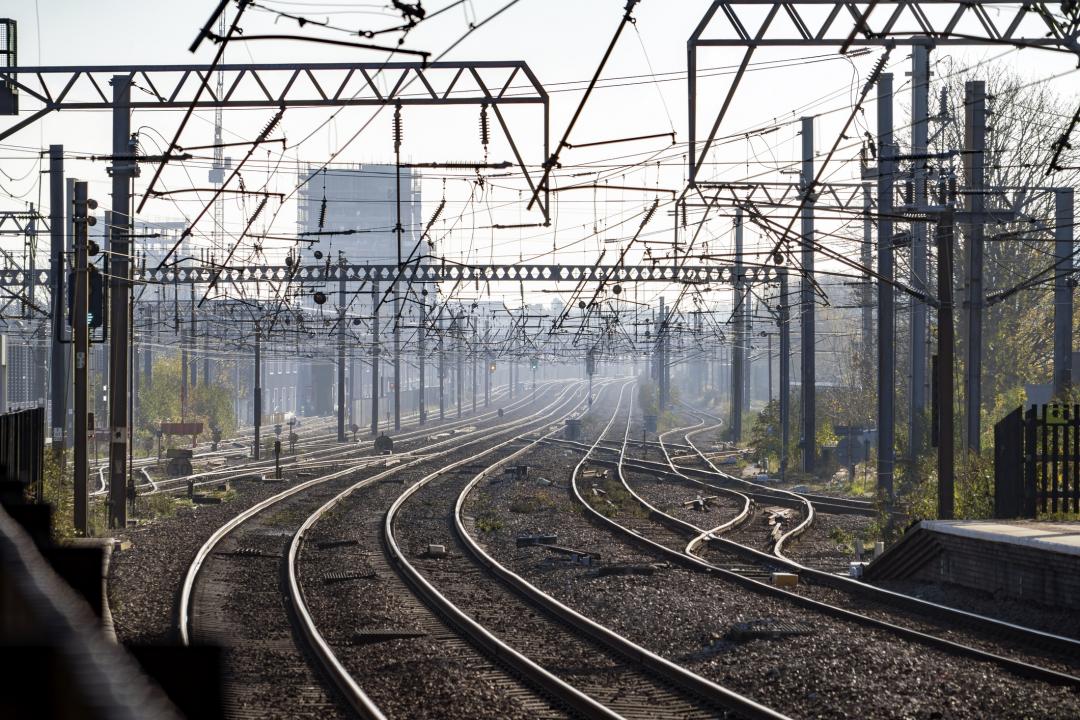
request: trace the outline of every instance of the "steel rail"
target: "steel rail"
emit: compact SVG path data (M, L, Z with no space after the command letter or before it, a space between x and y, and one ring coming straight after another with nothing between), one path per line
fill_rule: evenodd
M454 605L423 578L407 560L397 544L393 531L394 515L407 499L430 481L466 464L473 462L522 439L528 431L515 435L477 453L444 466L424 477L400 495L387 512L384 524L384 536L388 554L404 579L430 607L447 619L454 628L492 656L498 662L510 668L560 701L590 717L618 718L576 690L507 645ZM358 489L376 481L372 478L350 486L324 504L309 516L293 538L288 555L290 597L300 619L303 632L312 641L326 668L335 679L348 674L316 626L304 599L296 568L304 536L327 512ZM579 384L567 388L549 405L531 416L497 427L517 429L538 424L548 425L584 388ZM573 413L586 401L582 397L563 417ZM442 454L459 450L459 446Z
M721 537L709 537L709 541L754 562L777 564L786 569L814 579L823 585L866 597L876 601L943 619L947 619L967 627L998 634L1012 640L1050 649L1080 658L1080 640L1043 631L886 589L804 565L784 556L768 554ZM723 479L734 479L729 475L713 467L716 474Z
M980 649L925 632L855 612L770 585L711 563L696 555L676 550L637 534L614 521L596 513L600 517L636 541L686 566L723 577L761 594L779 597L808 609L867 626L883 630L907 639L933 646L951 653L995 664L1015 674L1040 680L1053 684L1080 687L1080 677ZM625 480L619 460L618 474L625 489L659 522L695 539L706 531L657 509L637 494ZM745 556L755 557L761 562L779 563L797 571L804 572L809 569L776 555L769 555L724 538L708 537L709 541ZM1066 640L1069 647L1080 648L1080 642L1035 631L1042 640ZM846 579L815 570L812 574L815 578L826 577L838 580ZM1033 636L1026 636L1026 641L1030 643ZM937 607L930 602L926 606Z
M333 507L356 490L368 486L404 469L458 450L460 446L437 453L427 455L413 462L391 468L353 484L311 513L293 536L288 547L287 560L287 580L291 611L307 645L311 648L319 664L354 711L360 716L369 720L385 720L385 716L374 701L363 690L346 668L318 628L305 600L298 572L299 558L304 538L309 530ZM535 418L535 414L500 426L527 424ZM435 472L436 476L455 467L456 463ZM560 395L552 405L557 404L563 395Z
M380 463L387 463L387 458L383 456L372 456L347 468L314 478L289 488L254 505L231 519L216 530L198 550L185 575L179 598L177 624L183 645L190 645L190 609L195 582L206 559L221 540L242 524L259 513L289 497L313 487ZM412 462L394 464L395 471L404 469L428 458L430 454L418 455L402 453L417 458ZM451 438L431 445L424 449L426 450L460 442L461 438ZM476 436L482 436L491 432L491 428L483 428L469 434ZM517 405L530 402L531 398L523 398Z
M476 559L519 593L563 622L676 686L710 703L739 713L742 717L774 720L786 717L774 711L682 667L656 654L570 608L498 562L479 545L464 526L463 511L468 494L493 470L550 439L554 431L531 442L511 455L490 466L473 478L459 495L454 512L455 527L458 535ZM611 418L589 450L594 450L611 427L619 413L625 391L632 383L626 383L621 389L619 399ZM591 508L578 493L576 479L591 453L587 452L572 471L571 482L574 492L585 506Z

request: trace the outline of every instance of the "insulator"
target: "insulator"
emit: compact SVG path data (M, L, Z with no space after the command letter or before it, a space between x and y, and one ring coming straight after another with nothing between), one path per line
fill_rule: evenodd
M863 89L863 96L867 95L872 87L878 82L879 78L887 63L893 49L890 46L878 59L868 76Z
M428 222L426 226L430 229L437 221L441 215L445 207L446 201L442 200L435 210Z
M400 106L395 106L395 110L393 122L393 137L395 150L399 150L401 146L403 138L403 131Z
M480 135L481 143L485 148L489 145L490 139L490 132L488 115L487 110L487 105L483 104L481 107L480 118Z
M253 213L248 223L249 226L253 224L257 219L267 204L268 198L263 197Z
M283 116L284 108L275 114L260 133L259 138L261 140L265 139L277 126L280 122Z
M656 210L658 206L658 202L654 202L654 203L649 209L646 213L640 225L642 229L646 226L651 219Z
M688 224L687 215L687 207L684 201L681 205L682 217L682 228L686 229Z
M319 215L318 226L318 230L321 231L324 229L326 217L327 203L325 196L321 200Z

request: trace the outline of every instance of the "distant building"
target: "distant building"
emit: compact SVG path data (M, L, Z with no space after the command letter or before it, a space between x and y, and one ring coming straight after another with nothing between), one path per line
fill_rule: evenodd
M392 165L361 165L353 167L337 167L325 170L316 165L303 168L298 179L303 183L297 197L298 212L297 231L299 236L310 243L301 243L300 262L306 265L329 261L335 263L341 260L348 264L395 265L399 259L404 263L428 256L430 249L425 240L423 248L418 245L423 229L420 177L412 168L401 168L400 205L402 230L399 256L398 235L396 231L398 194L395 190L396 168ZM336 358L325 357L300 361L297 377L297 387L294 401L296 412L307 415L330 415L336 412ZM348 283L348 313L354 316L371 314L371 301L367 293L356 296L356 283ZM322 288L331 299L327 304L336 303L338 287L333 284ZM385 308L381 311L385 321L390 310ZM305 309L315 310L313 305L305 302ZM322 260L315 258L315 251L322 254ZM388 339L389 323L384 329ZM384 375L383 384L391 380ZM412 383L403 383L404 390Z
M354 168L341 167L321 170L316 166L307 166L298 180L308 179L298 193L298 232L307 239L318 240L302 253L306 262L314 250L321 250L324 256L336 260L339 253L344 253L345 261L351 264L395 264L399 260L396 231L397 195L395 191L396 168L392 165L359 165ZM427 248L417 248L417 242L422 232L420 177L412 168L401 168L401 220L403 228L400 257L404 263L414 251L418 253ZM322 232L326 235L309 235Z

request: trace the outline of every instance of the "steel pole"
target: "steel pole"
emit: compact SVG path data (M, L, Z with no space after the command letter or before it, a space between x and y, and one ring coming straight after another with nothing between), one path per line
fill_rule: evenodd
M371 383L372 392L371 407L371 436L378 436L379 412L379 391L380 387L379 374L380 355L379 296L379 285L378 281L373 281L371 294L372 310L372 339L371 362L372 366Z
M427 419L426 396L425 390L426 376L425 370L426 356L426 331L427 317L426 296L421 295L420 304L417 353L418 351L418 358L419 385L418 390L418 425L424 425Z
M131 296L130 279L131 212L130 185L135 172L134 147L130 132L130 101L131 79L126 75L115 75L111 78L113 111L112 174L112 195L111 222L109 226L110 322L109 387L110 442L109 463L109 525L113 528L124 528L127 524L128 442L130 427L128 402L130 350L128 339Z
M1054 286L1054 390L1056 398L1062 399L1072 383L1072 341L1073 301L1072 272L1074 265L1073 255L1074 251L1073 208L1074 192L1070 187L1055 190L1055 259L1057 263Z
M462 316L458 320L459 335L456 340L456 374L455 389L457 417L461 419L464 399L464 358L463 354L464 348L464 334L461 329Z
M912 191L911 202L916 213L923 211L927 203L927 154L929 123L929 69L930 48L928 44L917 44L912 47L912 98L911 115ZM925 430L927 367L927 306L921 299L910 297L910 358L911 364L909 422L909 458L914 468L914 462L924 446ZM912 222L911 227L911 247L910 278L911 286L918 291L928 294L927 253L927 226L925 222Z
M953 273L953 215L951 208L939 218L936 236L936 247L938 258L938 356L936 366L936 376L938 428L938 519L952 519L954 514L954 449L955 445L954 430L954 328L952 279Z
M50 204L50 259L52 300L50 374L51 429L52 449L55 460L62 461L65 445L68 388L67 383L67 348L62 342L64 331L66 273L64 260L65 242L64 162L63 145L49 145ZM6 411L6 399L0 410Z
M254 432L253 459L259 460L261 455L261 446L262 400L262 373L261 350L261 328L256 324L255 332L253 392L253 422Z
M781 433L780 474L782 479L786 477L787 466L790 449L790 404L791 390L790 386L791 370L790 366L791 354L790 323L788 271L786 267L778 268L780 288L780 295L778 311L778 321L780 336L779 359L779 402Z
M337 367L337 436L338 442L346 442L346 386L345 382L346 344L346 283L343 262L339 262L338 305L338 330Z
M802 238L801 259L802 266L800 319L801 323L801 344L800 363L803 448L802 468L805 473L813 473L816 462L816 356L815 308L813 278L814 272L814 255L813 244L815 240L814 211L816 188L812 187L814 176L814 118L805 116L802 120L802 161L800 179L800 189L805 199L801 216L801 234Z
M445 420L446 401L445 394L445 379L446 375L445 352L445 338L444 321L441 313L438 317L438 365L439 387L439 417L440 421Z
M985 83L981 81L970 81L965 84L965 147L963 155L967 185L966 205L971 217L968 235L967 280L967 360L965 368L966 448L977 453L981 448L981 384L982 354L983 260L985 187L986 102Z
M877 305L878 319L878 494L891 507L893 500L893 477L895 461L895 395L895 345L893 273L893 183L895 149L893 145L893 76L887 72L880 77L877 89L877 128L879 155L877 190L878 194L878 252L877 271L879 276Z
M75 261L74 274L72 331L74 347L74 526L76 533L83 536L88 535L88 484L89 462L88 452L89 418L89 373L90 353L88 319L89 292L88 281L87 229L88 203L86 182L76 182L73 213Z
M731 421L731 438L734 443L742 442L742 420L744 401L743 395L744 389L743 375L745 371L743 348L746 342L743 310L745 299L743 256L744 256L743 211L740 206L736 211L734 221L734 275L733 314L734 328L733 341L730 359L731 373L731 401L730 405Z

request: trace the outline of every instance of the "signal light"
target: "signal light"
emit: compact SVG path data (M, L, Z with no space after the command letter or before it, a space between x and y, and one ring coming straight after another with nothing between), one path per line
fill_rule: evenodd
M89 265L87 269L88 273L89 291L87 319L89 328L98 328L102 326L105 315L105 292L103 275L95 265ZM67 298L68 304L67 322L70 327L74 313L75 285L75 272L68 272L67 282L68 294Z
M489 363L489 368L488 368L490 373L495 373L496 371L496 362L493 361Z

